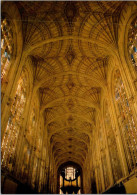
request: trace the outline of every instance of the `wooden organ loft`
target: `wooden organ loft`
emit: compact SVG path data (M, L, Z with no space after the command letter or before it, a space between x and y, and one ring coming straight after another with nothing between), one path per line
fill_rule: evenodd
M81 193L85 194L98 193L137 193L137 79L137 1L90 1L55 1L51 2L45 1L2 1L1 4L1 192L5 194L48 193L46 194Z

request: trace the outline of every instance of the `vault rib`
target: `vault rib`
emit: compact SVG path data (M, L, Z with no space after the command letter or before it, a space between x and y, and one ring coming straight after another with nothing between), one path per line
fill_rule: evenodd
M46 40L40 41L39 43L32 45L26 45L24 49L24 52L29 54L32 50L41 46L45 44L53 43L53 42L65 40L77 40L86 42L94 44L98 44L97 45L102 47L107 51L110 53L112 53L113 56L116 51L117 53L116 47L115 47L109 43L104 44L104 42L99 40L99 41L88 38L76 36L62 36L60 37L53 38Z
M55 98L57 99L53 100L46 104L45 105L43 104L41 108L41 112L42 112L47 108L51 107L59 101L60 101L72 98L72 99L76 99L80 101L81 102L82 102L89 107L94 108L98 111L100 110L99 105L92 102L90 102L86 100L83 98L81 98L77 96L70 95L68 96L64 96L60 98Z

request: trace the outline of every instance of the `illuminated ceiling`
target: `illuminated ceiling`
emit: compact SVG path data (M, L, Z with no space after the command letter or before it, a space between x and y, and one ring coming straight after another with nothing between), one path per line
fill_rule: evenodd
M108 61L116 51L117 45L117 33L119 17L122 8L125 6L126 2L100 2L30 2L26 2L16 2L22 16L24 44L24 48L32 58L34 62L35 72L35 85L37 85L40 95L41 108L43 111L45 119L45 131L47 128L49 145L54 157L57 166L67 161L74 161L82 166L89 152L93 137L93 132L96 128L96 116L100 109L100 103L102 94L107 84Z

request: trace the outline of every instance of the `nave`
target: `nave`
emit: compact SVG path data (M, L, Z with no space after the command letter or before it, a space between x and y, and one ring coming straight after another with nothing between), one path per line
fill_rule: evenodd
M36 1L2 1L1 4L1 192L5 194L24 194L28 193L41 194L76 194L129 193L137 193L137 79L137 1Z

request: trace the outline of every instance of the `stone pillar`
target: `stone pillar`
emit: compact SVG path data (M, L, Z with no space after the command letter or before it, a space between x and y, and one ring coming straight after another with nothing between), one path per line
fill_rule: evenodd
M95 171L95 175L96 183L97 193L99 193L99 187L98 181L97 177L98 179L97 170L97 161L96 163Z

